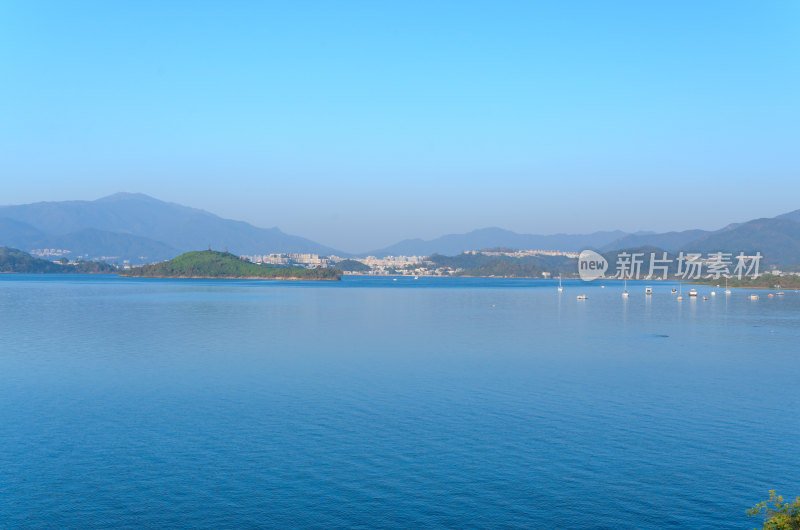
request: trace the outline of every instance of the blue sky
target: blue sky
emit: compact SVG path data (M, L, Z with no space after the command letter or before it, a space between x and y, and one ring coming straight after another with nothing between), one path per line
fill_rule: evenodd
M797 1L754 2L208 2L36 2L0 0L0 204L73 199L93 199L119 191L135 191L308 237L349 252L377 248L407 237L429 238L493 225L528 233L709 228L800 208L800 8Z

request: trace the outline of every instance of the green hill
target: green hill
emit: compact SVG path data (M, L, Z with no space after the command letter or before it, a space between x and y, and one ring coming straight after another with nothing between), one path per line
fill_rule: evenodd
M94 273L105 274L118 272L115 267L104 262L83 261L73 264L66 263L62 264L34 257L27 253L17 249L6 247L0 247L0 273Z
M685 245L685 250L705 253L722 251L737 254L741 252L750 255L760 252L764 257L762 261L765 265L776 265L783 268L795 267L800 265L800 223L794 221L789 218L776 218L774 219L757 219L738 225L733 228L717 232Z
M121 276L140 277L181 278L257 279L327 280L340 280L341 272L335 269L310 269L291 267L280 267L255 264L241 259L232 253L208 250L188 252L166 262L146 265L121 272Z
M500 256L481 254L464 253L454 256L445 256L438 254L434 254L426 258L426 262L435 267L450 267L454 269L462 269L455 275L462 276L483 277L490 276L532 278L541 277L543 272L574 274L577 270L577 260L561 256L526 256L520 258L500 255Z
M768 273L760 275L756 280L749 277L744 277L740 280L736 278L730 278L727 283L728 287L735 288L776 289L800 289L800 277L792 275L790 276L776 276ZM725 285L725 278L714 279L702 278L691 282L695 284L719 286Z
M361 262L355 260L349 259L339 261L336 265L339 270L350 272L368 272L370 269L370 267Z

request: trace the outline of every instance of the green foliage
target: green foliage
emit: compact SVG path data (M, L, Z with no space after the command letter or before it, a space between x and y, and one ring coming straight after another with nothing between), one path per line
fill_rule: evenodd
M744 277L740 280L736 278L728 278L728 287L756 288L771 289L777 288L790 289L800 289L800 276L793 275L781 276L777 276L770 274L763 274L756 278ZM725 285L725 277L717 279L710 279L702 278L697 280L693 280L693 283L707 285Z
M795 499L793 503L784 502L784 498L776 494L775 490L770 490L770 496L768 500L759 503L747 510L747 516L760 516L764 518L763 530L800 530L800 496Z
M82 261L70 265L64 257L57 263L34 257L27 253L20 250L7 247L0 247L0 273L114 273L118 271L115 267L104 262Z
M208 250L189 252L181 255L169 261L137 267L121 272L121 276L145 277L184 278L249 278L282 279L327 280L340 280L341 272L335 269L310 269L291 267L280 267L255 264L244 260L230 253Z
M519 260L511 261L495 259L487 262L479 266L468 268L457 273L458 276L472 276L483 277L488 276L511 277L541 277L543 270L538 266L533 264L520 262Z
M456 275L477 277L490 276L513 277L541 277L542 272L548 271L553 273L574 274L577 268L576 260L560 256L531 256L519 257L464 253L456 256L445 256L434 253L425 260L435 267L449 267L455 269L462 269Z
M370 270L370 267L361 262L354 260L348 259L339 262L335 266L340 270L350 272L365 272Z
M35 258L20 250L7 247L2 247L0 250L0 272L7 273L55 273L64 272L64 266L46 260Z
M74 265L70 265L76 273L93 274L102 274L117 273L118 269L112 265L102 261L77 261Z

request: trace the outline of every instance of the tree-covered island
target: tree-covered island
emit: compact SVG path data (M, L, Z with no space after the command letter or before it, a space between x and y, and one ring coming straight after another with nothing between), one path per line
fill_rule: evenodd
M136 267L119 272L121 276L132 277L222 279L263 279L286 280L341 280L341 270L326 268L309 269L298 267L286 267L254 264L230 253L210 250L188 252L168 261Z

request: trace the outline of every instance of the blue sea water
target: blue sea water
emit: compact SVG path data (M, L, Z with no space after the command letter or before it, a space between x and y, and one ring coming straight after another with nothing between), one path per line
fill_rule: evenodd
M653 297L644 297L644 284L629 282L630 299L623 301L619 283L567 281L561 295L552 280L344 278L341 283L127 279L99 276L0 275L0 528L289 528L652 528L743 529L760 525L743 512L774 489L790 497L800 493L800 293L749 301L747 290L679 303L669 291L673 284L655 282Z

